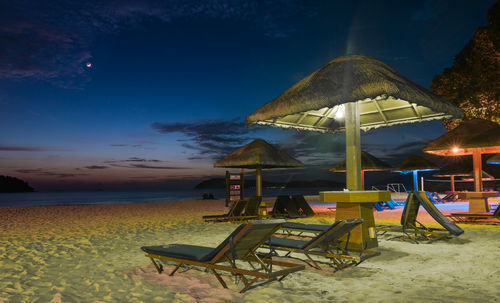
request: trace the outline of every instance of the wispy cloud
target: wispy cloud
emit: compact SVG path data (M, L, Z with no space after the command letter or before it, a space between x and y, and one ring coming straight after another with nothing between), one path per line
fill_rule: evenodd
M130 0L112 1L51 1L18 0L3 2L0 12L0 65L0 79L34 79L47 81L61 87L74 88L82 88L90 79L89 71L84 64L93 58L89 47L96 37L120 31L126 28L137 27L146 19L155 19L167 23L182 18L200 19L241 20L254 23L255 27L268 36L278 38L285 37L295 30L292 20L302 13L302 1L279 1L209 0L172 0L168 1L148 0L138 2Z
M194 151L189 159L217 159L238 147L239 147L254 139L248 135L257 130L254 128L246 128L243 119L239 118L229 120L220 120L174 123L162 123L156 122L151 125L152 128L163 134L167 134L177 132L185 135L187 139L178 140L184 148Z
M34 147L24 146L26 147L20 146L10 146L0 145L0 151L10 151L29 152L35 152L54 151L60 151L64 149L58 149L43 147Z
M131 162L152 162L156 163L165 162L170 162L168 161L154 159L150 159L135 157L130 157L130 158L122 160L113 160L105 161L105 163L112 163Z
M65 173L55 172L48 169L37 168L35 169L22 169L16 170L16 172L24 174L31 174L41 176L47 176L61 178L70 178L78 176L89 175L85 173L73 174L75 173Z
M84 168L89 169L106 169L109 167L107 166L91 165L92 166L87 166Z

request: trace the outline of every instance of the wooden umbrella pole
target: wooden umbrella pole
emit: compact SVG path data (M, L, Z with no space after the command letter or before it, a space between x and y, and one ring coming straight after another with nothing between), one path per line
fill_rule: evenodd
M481 153L478 149L474 149L473 152L473 159L474 179L474 191L477 192L482 192L483 188L482 181L482 168L481 157Z
M349 190L362 190L361 179L361 155L360 132L360 119L359 106L357 102L350 102L345 104L345 119L346 153L346 185Z
M256 168L256 196L262 197L262 168L258 167L260 168Z
M454 193L455 191L455 184L454 175L451 175L451 192Z

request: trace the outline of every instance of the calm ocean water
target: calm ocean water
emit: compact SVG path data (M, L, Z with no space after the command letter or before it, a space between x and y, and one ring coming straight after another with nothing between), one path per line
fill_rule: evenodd
M123 204L143 202L153 202L201 199L204 193L212 193L216 199L225 198L225 191L216 189L203 189L197 190L194 189L190 190L167 190L145 191L79 191L57 192L10 193L0 193L0 207L13 206L33 206L56 205L95 204ZM335 190L333 189L305 188L293 188L289 189L273 188L265 188L263 191L264 196L291 195L295 194L316 195L322 190ZM251 196L255 194L255 189L245 189L245 196Z

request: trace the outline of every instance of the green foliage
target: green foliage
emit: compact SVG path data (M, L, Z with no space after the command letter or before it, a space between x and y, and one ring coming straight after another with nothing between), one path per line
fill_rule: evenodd
M455 57L454 65L450 68L446 68L442 74L435 76L431 83L430 90L435 93L445 98L463 109L465 113L465 120L479 118L500 123L500 1L497 1L488 11L487 16L489 23L487 26L479 27L472 38L465 46ZM455 119L442 122L449 129L456 127L460 122L460 120Z

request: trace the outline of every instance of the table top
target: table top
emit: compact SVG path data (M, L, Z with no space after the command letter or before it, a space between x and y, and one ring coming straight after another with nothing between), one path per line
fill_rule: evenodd
M361 203L376 202L387 201L391 199L391 193L387 191L324 191L319 193L320 201L325 202L330 202L353 203Z
M481 198L494 197L498 196L498 192L494 191L489 191L485 192L459 192L457 193L459 197L464 198Z

